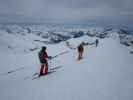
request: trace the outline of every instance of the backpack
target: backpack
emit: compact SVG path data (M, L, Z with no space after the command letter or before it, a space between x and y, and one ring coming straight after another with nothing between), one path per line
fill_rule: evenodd
M83 52L83 46L80 44L78 47L78 51L81 52Z

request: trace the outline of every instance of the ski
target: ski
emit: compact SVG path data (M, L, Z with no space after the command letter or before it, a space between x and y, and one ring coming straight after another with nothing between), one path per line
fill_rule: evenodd
M37 76L33 77L32 76L32 80L43 77L53 73L57 71L49 71L48 74L39 76L39 73Z
M63 66L57 66L55 67L51 67L50 70L47 75L45 75L39 76L39 72L38 74L37 72L30 76L25 77L24 80L31 79L33 80L39 78L43 76L46 76L54 72L57 72L54 70L56 70L62 67Z
M28 76L24 78L24 80L29 79L31 78L39 75L39 73L35 73L31 76Z

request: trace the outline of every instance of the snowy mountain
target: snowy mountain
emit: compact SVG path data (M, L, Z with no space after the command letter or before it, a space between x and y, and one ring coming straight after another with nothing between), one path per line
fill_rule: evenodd
M33 40L37 42L42 42L48 44L60 43L61 41L65 41L71 38L77 38L82 36L87 35L91 37L105 38L108 37L118 38L120 39L120 43L125 45L128 46L132 46L133 44L133 32L131 32L127 30L121 29L117 29L105 27L106 28L98 27L84 27L76 26L70 27L63 25L65 26L57 25L49 25L46 24L42 25L0 25L0 29L1 33L16 34L24 36L28 34L33 34L38 36L40 38L38 39ZM42 38L41 40L39 39Z
M0 88L0 99L3 100L66 100L126 100L133 100L133 77L132 79L133 71L133 57L132 53L133 49L133 35L128 30L108 28L95 27L87 27L73 26L73 27L53 25L0 25ZM38 53L42 46L47 46L47 51L50 56L56 56L55 58L49 61L49 71L51 68L54 72L49 75L32 80L32 76L36 73L38 73L40 68L40 63L38 59ZM77 56L78 56L76 48L83 41L89 44L88 46L85 46L85 50L84 52L83 59L77 62ZM95 46L95 40L98 39L99 41L98 47Z

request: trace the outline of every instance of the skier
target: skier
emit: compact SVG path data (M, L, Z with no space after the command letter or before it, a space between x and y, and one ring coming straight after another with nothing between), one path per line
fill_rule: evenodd
M95 41L96 48L98 46L99 42L99 40L97 38Z
M84 50L84 42L83 42L82 43L81 42L77 48L78 50L78 60L82 59Z
M48 55L46 51L46 47L44 45L38 55L39 57L39 58L41 65L40 72L39 76L48 74L48 59L51 59L53 57L49 56Z

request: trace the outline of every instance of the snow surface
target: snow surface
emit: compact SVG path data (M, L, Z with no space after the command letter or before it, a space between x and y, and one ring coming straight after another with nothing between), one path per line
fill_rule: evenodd
M48 53L50 56L54 56L63 52L68 51L68 52L58 56L50 61L49 62L49 67L52 68L58 67L54 72L46 76L34 80L33 81L31 77L34 73L39 72L40 65L37 54L40 49L40 47L44 45L43 43L37 43L32 40L36 39L41 40L39 36L32 34L26 34L24 37L19 34L15 35L6 33L0 33L0 92L0 99L3 100L133 100L133 77L132 79L133 72L133 55L129 53L127 48L119 43L119 39L117 34L114 39L114 35L109 38L99 39L99 43L98 47L91 45L85 46L85 50L82 61L77 61L77 50L68 48L65 41L57 44L46 44ZM83 41L88 42L93 42L97 38L95 37L84 36L79 38L72 38L68 40L72 45L76 48L79 43ZM38 48L34 51L30 51L31 48ZM15 72L9 73L7 72L15 70Z

